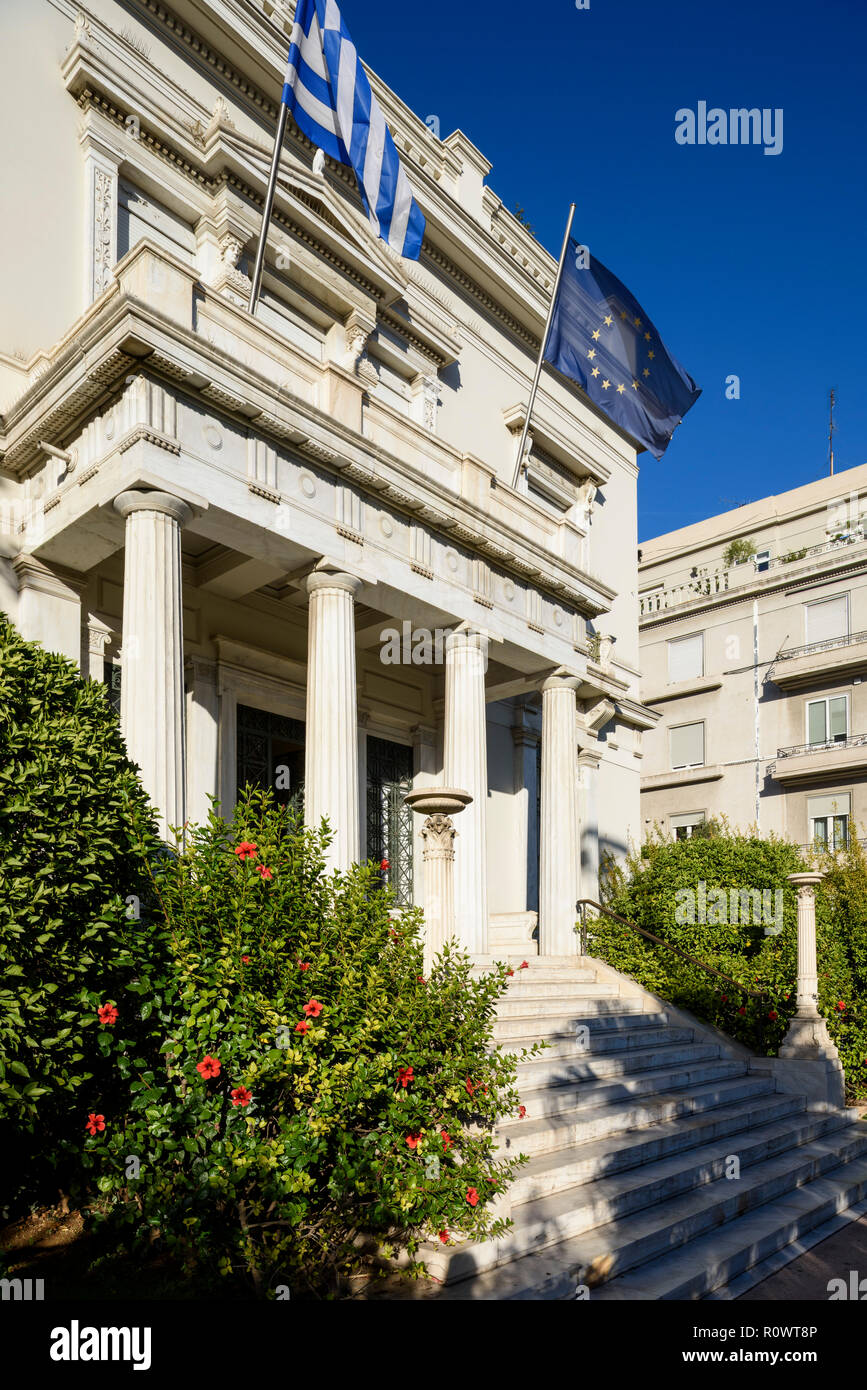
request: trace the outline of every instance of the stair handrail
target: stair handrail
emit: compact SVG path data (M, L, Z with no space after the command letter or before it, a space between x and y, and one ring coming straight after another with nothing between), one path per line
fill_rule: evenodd
M657 944L676 953L694 965L727 981L740 993L759 1000L766 998L765 991L751 991L731 977L698 959L682 949L656 936L632 921L623 917L589 897L577 900L576 907L581 919L581 954L587 956L587 908L592 907L605 916L632 929Z

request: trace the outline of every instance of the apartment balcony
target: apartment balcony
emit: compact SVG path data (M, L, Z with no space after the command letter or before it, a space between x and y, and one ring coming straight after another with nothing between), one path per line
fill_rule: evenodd
M860 734L816 744L810 744L787 747L778 749L776 761L768 770L777 782L785 784L830 778L839 778L867 772L867 734Z
M846 636L808 644L795 648L785 649L779 653L769 674L771 681L783 689L794 689L811 684L824 676L845 677L861 672L867 673L867 630Z

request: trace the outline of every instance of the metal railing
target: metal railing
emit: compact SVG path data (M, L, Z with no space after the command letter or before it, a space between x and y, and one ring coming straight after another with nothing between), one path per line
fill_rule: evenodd
M827 740L822 742L778 748L776 756L780 758L803 755L811 753L864 746L867 742L867 734L861 734Z
M781 650L777 655L775 661L783 660L844 647L862 642L867 642L867 631L862 631L847 636L806 644L799 647Z
M740 993L754 999L761 1000L767 997L764 993L750 990L731 977L693 956L679 947L658 937L592 899L585 898L577 901L576 906L581 922L581 954L586 957L588 940L587 927L587 908L592 908L600 914L624 926L628 927L654 943L680 956L691 964L729 983Z

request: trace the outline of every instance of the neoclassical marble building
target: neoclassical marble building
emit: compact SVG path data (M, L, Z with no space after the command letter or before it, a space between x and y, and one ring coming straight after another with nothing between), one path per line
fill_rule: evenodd
M166 827L205 816L211 794L229 811L241 783L267 783L285 798L303 787L308 816L328 815L334 828L333 863L385 857L400 901L423 901L421 821L403 801L407 790L446 782L474 798L456 822L454 905L460 937L478 953L507 938L529 941L538 914L541 951L572 951L575 897L596 894L600 852L621 853L638 830L641 735L656 719L639 701L635 446L565 381L546 373L532 425L528 475L513 489L512 466L556 266L485 182L490 164L460 129L443 139L370 74L428 225L420 262L401 261L372 236L349 169L324 161L294 127L287 134L257 316L246 308L293 10L283 0L88 0L5 0L0 90L6 157L0 237L4 269L0 338L0 601L25 636L66 654L118 701L127 744ZM397 630L405 660L385 659L385 643ZM448 633L435 661L423 633Z

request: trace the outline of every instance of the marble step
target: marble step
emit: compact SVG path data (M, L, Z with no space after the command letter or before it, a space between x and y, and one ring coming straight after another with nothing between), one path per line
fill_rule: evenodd
M619 997L616 985L601 985L594 982L576 982L570 986L566 996L541 994L523 990L515 995L507 994L496 1004L496 1015L499 1020L530 1015L543 1019L561 1016L574 1009L577 1014L587 1001L606 1003Z
M493 1026L494 1040L498 1046L505 1047L513 1040L517 1042L529 1038L551 1040L574 1035L578 1024L586 1024L591 1033L605 1030L629 1027L658 1027L667 1023L669 1017L662 1011L656 1014L643 1014L640 1002L632 999L612 998L594 1001L586 999L579 1001L575 1011L546 1016L542 1021L535 1013L525 1013L495 1019Z
M746 1067L741 1061L728 1058L721 1059L715 1055L710 1059L684 1062L681 1066L633 1076L625 1076L610 1082L592 1080L533 1092L526 1102L528 1113L522 1120L505 1122L495 1132L512 1136L516 1123L523 1134L529 1133L536 1123L553 1130L552 1139L557 1140L559 1130L590 1112L598 1111L625 1100L661 1095L666 1095L745 1075Z
M677 1044L690 1044L696 1041L695 1029L656 1026L651 1028L625 1028L617 1030L590 1030L586 1036L586 1045L578 1043L574 1031L554 1039L546 1038L547 1047L542 1062L553 1067L574 1061L584 1061L591 1057L622 1057L631 1052L651 1048L663 1048Z
M798 1235L791 1222L791 1208L810 1213L810 1224L829 1219L828 1186L836 1187L836 1198L845 1208L867 1189L867 1136L846 1128L755 1164L738 1181L720 1179L580 1234L569 1233L570 1212L562 1197L547 1203L547 1220L557 1229L544 1254L515 1254L531 1229L531 1223L518 1223L501 1244L500 1261L509 1261L505 1269L494 1266L486 1276L489 1294L471 1276L483 1269L484 1243L456 1251L457 1258L438 1276L449 1280L470 1279L465 1298L574 1298L579 1283L589 1287L592 1302L629 1298L698 1298L757 1260ZM756 1248L757 1229L770 1233L772 1243Z
M718 1043L685 1041L680 1043L654 1040L652 1045L646 1045L612 1053L588 1055L588 1050L575 1047L571 1056L559 1057L547 1051L537 1060L519 1064L517 1068L517 1083L523 1100L541 1088L549 1089L555 1093L562 1087L601 1078L624 1076L677 1066L683 1063L720 1058L721 1049Z
M747 1076L744 1064L732 1063L740 1071L730 1077L693 1085L690 1090L630 1098L609 1104L574 1110L568 1117L558 1116L556 1125L550 1116L534 1120L527 1118L501 1125L497 1131L500 1148L533 1156L604 1138L621 1140L621 1136L628 1131L736 1102L774 1093L773 1082L765 1077Z
M574 1148L539 1154L521 1168L510 1189L513 1204L609 1178L708 1145L731 1141L741 1142L749 1131L777 1122L799 1125L806 1110L806 1098L781 1094L767 1095L664 1122L645 1130L636 1130L619 1136L616 1147L612 1147L610 1137L588 1142Z
M601 997L613 997L608 986L598 985L591 973L587 972L588 978L571 980L529 978L524 971L508 980L507 992L502 996L502 1000L525 999L566 998L587 996L596 993Z

